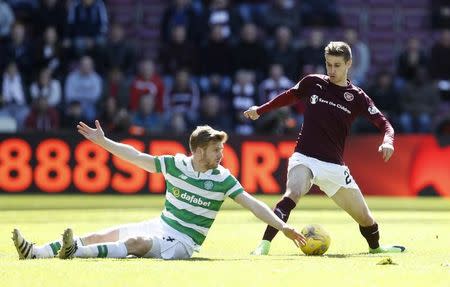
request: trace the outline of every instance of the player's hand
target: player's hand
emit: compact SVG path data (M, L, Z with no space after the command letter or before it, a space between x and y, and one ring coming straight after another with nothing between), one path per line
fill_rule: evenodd
M306 239L302 234L298 232L293 228L287 225L286 225L282 228L281 232L282 231L286 237L290 238L294 242L297 247L304 246L306 243Z
M378 149L378 152L382 153L382 156L385 162L387 162L390 158L394 152L394 147L391 145L387 143L384 143L380 145Z
M98 120L95 120L95 124L96 128L91 128L83 122L79 122L77 126L78 132L84 136L87 139L93 142L98 144L99 143L105 139L103 130L102 129Z
M251 107L243 113L246 118L249 118L253 120L257 120L260 116L259 114L258 116L257 110L258 106L253 106Z

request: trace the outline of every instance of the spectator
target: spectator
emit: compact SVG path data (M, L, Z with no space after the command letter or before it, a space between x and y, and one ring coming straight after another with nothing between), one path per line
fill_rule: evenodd
M269 6L269 4L267 0L234 0L233 3L238 6L237 7L239 11L239 14L243 22L258 22L259 24L263 24L262 23L258 21L261 20L262 16Z
M394 127L396 131L402 131L405 129L400 126L399 120L400 108L400 96L398 91L394 84L394 77L390 72L382 70L378 73L374 82L368 87L368 94L372 99L378 108L385 116ZM378 129L366 119L361 117L362 118L356 120L353 127L353 131L360 133L377 133Z
M271 100L276 96L282 92L291 88L295 84L284 75L284 71L282 66L277 63L273 63L275 64L270 65L269 73L269 77L261 82L259 86L259 98L258 105L262 105L262 104Z
M267 60L264 47L258 38L258 33L257 26L251 23L247 23L242 27L241 34L241 39L240 41L233 50L233 72L242 69L254 72L258 80L261 79L265 71L267 64L266 62Z
M169 123L167 127L166 128L172 132L170 133L176 134L174 135L184 134L188 132L189 126L185 118L182 114L178 113L176 113L169 118Z
M16 19L17 19L22 22L29 24L33 21L32 20L39 6L39 0L8 0L9 5L10 5L14 12Z
M65 71L64 62L63 64L64 55L63 51L60 46L58 40L58 36L55 27L50 26L46 28L44 33L43 42L39 46L36 52L36 62L39 68L47 68L55 75L60 78L62 77Z
M370 52L368 46L362 41L358 37L358 33L353 29L347 29L344 34L344 39L350 46L352 50L352 66L350 70L350 75L351 81L355 84L359 86L366 84L366 76L369 70L370 64Z
M192 43L187 41L186 34L186 27L180 25L174 26L171 31L171 35L170 39L168 43L162 45L160 52L160 59L162 66L164 76L173 75L177 72L176 71L182 68L186 68L190 70L193 74L198 74L198 64L197 49Z
M33 106L31 111L28 115L25 122L25 128L31 131L45 132L49 132L59 128L60 126L60 121L58 111L54 108L49 105L47 97L39 97L34 99Z
M160 27L161 29L161 38L163 43L167 43L170 42L171 35L172 31L175 26L184 26L187 33L187 38L189 41L196 42L200 41L203 37L204 33L200 24L201 20L198 20L202 17L195 10L192 5L191 0L171 0L172 4L169 5L163 13Z
M135 48L129 43L130 41L125 39L124 35L124 29L122 25L116 23L112 25L108 41L106 44L106 48L103 54L104 54L105 69L110 70L115 67L119 68L123 72L127 75L131 75L134 71L136 62L136 55Z
M2 62L2 65L0 65L0 70L2 67L4 68L7 61L14 61L17 65L22 75L22 79L25 83L29 83L29 80L31 77L33 69L33 51L32 47L29 42L26 38L26 34L25 27L22 23L16 22L13 26L11 35L11 39L8 43L7 42L3 51L0 55L0 62Z
M123 72L118 67L114 67L108 72L108 76L104 82L102 102L107 100L109 98L115 98L115 104L119 107L117 108L122 108L127 109L128 105L129 98L128 94L130 87L129 81L125 79Z
M249 107L256 105L256 94L255 79L253 73L241 70L236 73L235 81L232 87L231 92L231 116L233 120L234 132L238 134L244 135L248 135L253 134L254 130L253 122L251 122L243 116L243 112Z
M212 74L207 77L208 78L205 77L203 81L200 81L200 85L202 92L207 93L213 93L218 94L221 99L226 98L231 86L231 79L228 77L224 77L218 74Z
M29 110L27 105L25 92L21 76L15 63L11 61L7 66L3 75L2 87L2 91L0 95L0 116L8 116L14 118L16 121L19 129L23 128L25 119L28 114Z
M433 45L431 49L430 70L431 75L433 79L438 80L450 80L450 29L446 29L441 32L439 40Z
M197 125L209 125L215 129L229 131L231 131L231 124L229 116L225 116L226 111L223 107L225 104L223 98L221 98L219 94L210 92L204 95L201 99L199 117L197 121Z
M231 48L228 41L224 37L221 31L221 27L216 25L211 27L209 42L203 47L202 56L202 64L203 62L202 74L208 76L206 75L217 74L223 76L230 76L231 72L231 65L232 53Z
M101 110L99 118L102 123L103 128L108 132L127 132L131 124L130 116L127 111L125 107L121 107L118 105L117 98L113 97L106 97L102 102Z
M311 31L308 39L308 43L303 47L301 48L299 52L300 68L302 76L308 74L314 74L316 73L323 74L325 73L323 61L325 44L324 43L324 35L322 31L317 29Z
M238 12L235 8L230 5L229 0L212 0L209 5L208 10L206 14L207 24L204 26L211 27L219 27L220 32L224 39L229 39L233 40L240 29L242 21Z
M57 35L59 39L63 39L65 26L67 19L67 13L65 1L51 0L42 0L36 16L35 18L34 25L36 27L36 31L37 35L42 35L49 27L53 27L56 29Z
M134 79L130 89L130 96L129 107L132 111L136 111L138 108L141 96L148 94L152 94L155 98L155 110L158 112L163 112L164 90L164 86L163 82L158 74L156 73L155 68L153 61L148 59L145 59L140 62L139 67L139 73Z
M398 59L398 67L397 72L399 77L401 81L413 81L416 77L417 70L421 67L426 67L428 63L425 52L421 47L419 40L414 37L409 39L407 45L406 49L401 52Z
M431 82L429 81L427 71L423 68L419 68L413 81L407 83L401 93L400 104L403 112L400 118L401 124L405 132L410 133L415 132L426 133L431 131L432 120L440 104L439 93L436 86Z
M180 69L176 74L175 80L173 86L169 88L165 97L165 109L170 115L177 114L181 114L188 122L188 124L193 123L196 119L198 115L199 101L199 90L196 84L192 81L190 77L190 73L185 69Z
M165 122L162 114L155 111L155 96L151 94L146 94L140 98L139 107L137 111L133 114L131 122L134 127L139 127L143 129L145 134L161 134L165 129Z
M77 125L80 121L85 122L87 122L87 120L84 116L81 103L77 100L73 100L67 104L67 108L65 112L64 117L62 117L62 127L68 130L73 130L73 127Z
M266 102L271 100L284 91L289 89L295 84L284 75L283 67L279 64L273 64L270 66L269 77L260 83L259 88L259 97L258 105L261 105ZM295 128L295 125L288 128L287 123L290 123L289 119L291 119L295 122L295 117L292 113L290 107L284 107L269 113L259 122L257 127L258 131L265 133L278 134L283 134L290 128Z
M441 97L449 106L450 104L450 44L450 29L446 29L441 32L439 41L433 45L431 49L431 53L430 66L431 77L437 82L438 87L440 91Z
M334 28L340 25L340 22L338 12L338 6L335 0L301 0L301 13L304 25L307 26L325 26Z
M301 25L301 17L300 10L297 6L294 0L274 0L267 10L262 14L262 18L259 22L264 26L265 30L268 35L274 34L277 28L281 26L288 27L295 35L299 33Z
M0 45L8 37L11 31L11 28L14 22L15 18L15 17L8 3L3 0L0 0Z
M394 84L393 76L390 72L386 71L380 71L376 77L376 81L370 86L368 90L368 94L372 99L376 105L379 110L384 114L391 123L396 121L396 119L400 111L399 93Z
M448 0L432 0L431 3L431 14L432 28L437 29L449 29L450 27L450 4Z
M292 40L292 33L290 29L286 26L281 26L276 29L275 37L275 41L274 45L268 48L267 54L269 58L269 63L277 63L281 64L286 75L290 79L297 79L298 75L298 65L299 61L298 56L298 51L294 46Z
M71 47L77 56L79 56L87 52L93 52L95 48L104 46L106 42L106 36L108 28L108 17L106 8L102 0L74 0L69 7L68 13L66 38L62 44L66 47Z
M99 75L95 71L92 59L88 56L83 56L80 60L79 68L71 72L68 76L66 81L65 90L66 102L70 104L71 102L76 101L81 104L82 114L83 117L90 121L94 120L96 116L96 105L102 93L102 81Z
M46 105L53 108L58 107L61 103L61 86L59 81L55 79L52 79L51 74L51 69L45 68L40 71L38 81L32 83L30 88L30 92L31 98L35 101L39 98L46 98L45 106ZM37 102L39 108L41 104L43 105L44 103Z

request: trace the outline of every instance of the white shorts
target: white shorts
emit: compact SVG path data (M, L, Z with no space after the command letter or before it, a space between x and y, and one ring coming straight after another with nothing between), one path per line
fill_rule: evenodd
M346 188L359 189L357 184L351 175L348 167L344 165L340 165L322 161L296 152L289 158L288 167L288 174L291 169L299 165L303 165L309 168L313 175L311 183L316 185L329 197L331 197L342 187Z
M118 227L119 231L119 240L124 241L129 238L134 237L143 237L152 239L153 244L151 249L144 257L150 258L175 259L187 259L191 257L194 251L193 247L180 240L177 234L176 234L164 226L160 218L155 218L153 219L136 223L126 224Z

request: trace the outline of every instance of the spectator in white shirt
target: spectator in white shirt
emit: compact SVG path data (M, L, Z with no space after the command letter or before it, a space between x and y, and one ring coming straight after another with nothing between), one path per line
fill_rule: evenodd
M49 68L45 68L40 71L38 82L37 80L31 84L30 91L31 98L34 100L38 98L43 97L47 98L47 102L50 107L55 107L59 105L61 101L61 86L58 80L52 78L51 72Z
M73 71L68 75L65 86L65 91L66 103L69 104L74 101L80 102L84 117L90 121L95 119L96 113L96 104L102 93L102 79L95 71L92 59L88 56L83 56L80 61L79 68Z

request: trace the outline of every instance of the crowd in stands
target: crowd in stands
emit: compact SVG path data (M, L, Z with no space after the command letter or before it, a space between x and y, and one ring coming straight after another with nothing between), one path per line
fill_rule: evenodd
M85 121L91 124L95 118L101 121L107 132L128 133L135 135L162 134L178 134L188 132L196 125L205 124L236 134L296 134L302 122L303 103L275 111L254 122L245 119L241 113L248 107L261 104L294 85L303 76L310 73L324 73L324 47L330 39L325 31L339 27L339 38L349 43L353 52L353 67L351 71L351 80L362 87L388 117L399 133L427 133L439 130L450 132L450 7L443 1L432 1L435 5L430 8L430 28L438 29L439 37L430 45L425 45L417 38L411 37L398 55L395 70L372 66L370 46L359 37L357 30L342 26L336 0L234 0L167 0L167 6L161 18L158 56L151 58L125 36L127 28L108 17L108 0L0 0L0 130L6 122L14 124L14 130L47 132L62 129L73 130L77 122ZM372 132L376 130L361 119L354 126L354 132ZM302 29L308 29L309 33L300 33Z

